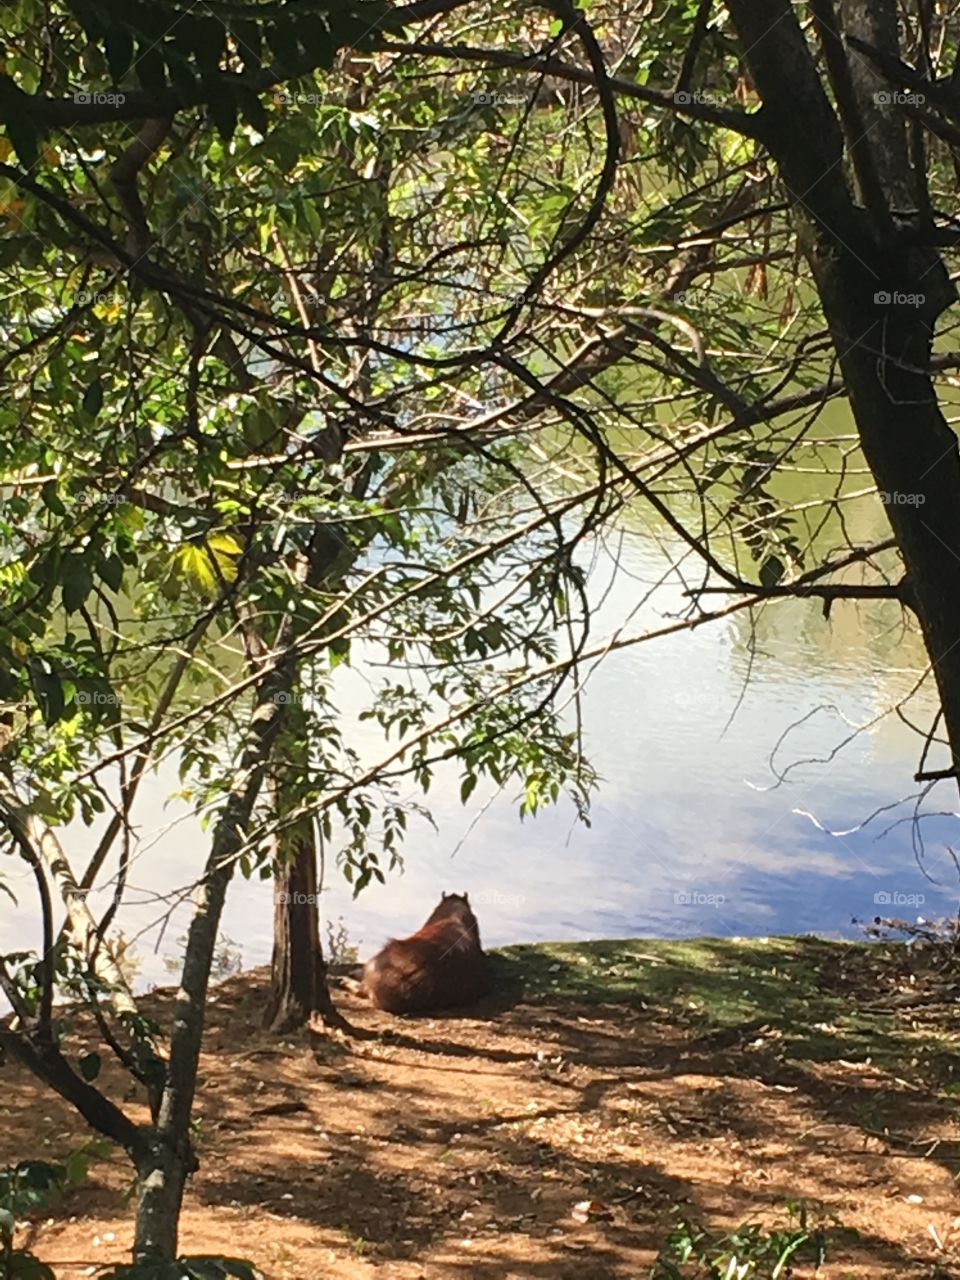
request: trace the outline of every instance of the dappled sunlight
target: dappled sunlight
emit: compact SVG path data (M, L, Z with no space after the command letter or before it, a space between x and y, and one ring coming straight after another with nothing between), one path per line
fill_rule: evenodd
M200 1170L189 1183L182 1223L183 1247L240 1251L280 1280L322 1275L342 1280L478 1277L554 1277L598 1276L645 1275L677 1206L720 1227L748 1219L776 1223L796 1199L816 1205L828 1228L829 1258L864 1280L891 1274L934 1248L927 1224L952 1241L955 1175L960 1164L960 1128L944 1095L905 1081L906 1055L922 1055L932 1085L953 1067L929 1057L910 1020L871 1015L868 998L878 996L879 950L807 939L736 943L706 938L684 943L633 941L515 948L493 960L501 995L456 1017L391 1018L346 995L338 1002L364 1037L334 1041L303 1034L278 1043L255 1023L263 981L256 973L228 979L218 990L202 1060L197 1112ZM88 1181L32 1231L64 1280L129 1248L131 1227L120 1163L99 1160ZM26 1141L36 1118L35 1087L11 1067L2 1110L21 1119L4 1129L4 1159ZM72 1145L79 1133L62 1105L41 1103L53 1155ZM892 992L896 973L923 972L901 952L888 955L882 987ZM161 1009L168 992L150 998Z

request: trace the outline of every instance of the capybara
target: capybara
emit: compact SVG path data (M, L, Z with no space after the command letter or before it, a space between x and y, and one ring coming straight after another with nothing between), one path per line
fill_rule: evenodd
M440 902L421 929L407 938L390 940L365 966L362 987L374 1006L392 1013L422 1012L468 1004L480 998L488 988L487 961L480 942L478 922L470 907L467 895L444 894Z

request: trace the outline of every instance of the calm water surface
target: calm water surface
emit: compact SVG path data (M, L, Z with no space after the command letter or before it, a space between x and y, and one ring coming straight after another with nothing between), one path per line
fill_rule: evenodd
M644 935L758 935L803 932L858 936L851 916L939 914L956 910L957 874L945 845L958 843L955 793L944 783L927 798L921 846L913 820L920 740L890 709L914 688L922 669L922 652L892 606L839 604L827 621L816 602L786 602L611 654L588 675L582 696L586 749L603 780L593 802L591 827L579 824L569 803L520 823L517 795L474 792L466 810L459 803L459 773L454 767L438 771L428 799L438 830L412 816L403 870L353 900L335 865L327 864L323 916L342 923L363 957L390 935L417 928L443 890L470 891L486 943ZM177 955L189 912L182 906L159 931L157 895L190 883L202 867L208 837L170 796L178 788L174 770L164 768L141 793L134 901L120 915L125 934L137 938L141 983L170 981L163 958ZM642 601L667 565L664 539L639 532L595 551L590 590L603 604L592 635L599 642L634 612L628 634L661 625L685 606L680 582L668 582L649 604ZM231 889L222 930L250 966L270 958L270 885L238 880ZM37 944L30 883L20 875L21 913L0 898L0 930L5 950ZM361 701L366 673L357 666L346 673L338 704L349 719ZM67 840L76 865L82 866L98 835L79 826ZM922 689L905 708L908 719L926 729L935 704Z

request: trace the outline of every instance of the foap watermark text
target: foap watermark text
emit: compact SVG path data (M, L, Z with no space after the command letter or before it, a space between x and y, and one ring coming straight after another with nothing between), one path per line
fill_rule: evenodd
M488 889L483 889L470 894L473 903L480 906L521 907L526 901L526 895L519 893L511 893Z
M79 91L74 93L73 98L74 103L78 105L101 105L118 106L126 102L126 95L122 93L93 91L89 92Z
M904 306L918 308L925 304L925 295L921 293L909 293L898 291L881 290L874 293L874 304L881 306Z
M674 892L673 897L674 904L680 906L708 906L716 908L726 903L726 896L722 893L704 892L696 889Z
M899 907L919 907L924 905L926 899L924 893L906 893L896 890L879 890L873 896L874 904L878 906Z
M923 493L894 491L879 491L878 496L883 505L904 506L911 505L919 507L925 503L926 497Z

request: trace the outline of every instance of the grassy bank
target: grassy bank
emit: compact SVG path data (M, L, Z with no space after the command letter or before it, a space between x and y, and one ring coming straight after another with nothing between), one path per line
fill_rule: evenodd
M956 1045L960 1029L954 984L929 955L896 943L866 943L790 936L744 939L705 937L681 940L633 939L509 946L492 954L499 981L523 987L527 999L638 1006L687 1028L709 1042L737 1044L756 1038L783 1056L797 1059L866 1061L890 1068L897 1067L934 1085L950 1083L957 1068Z

